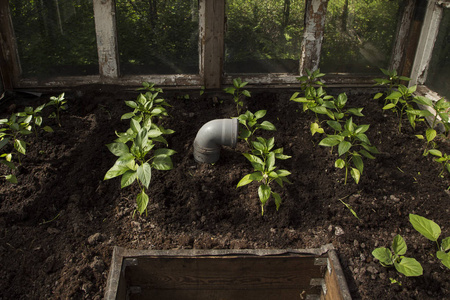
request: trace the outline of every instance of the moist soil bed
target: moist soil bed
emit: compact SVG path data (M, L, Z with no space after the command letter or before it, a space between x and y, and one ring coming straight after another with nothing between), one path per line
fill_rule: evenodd
M383 103L372 100L372 94L348 93L348 107L364 107L364 117L353 118L356 124L371 124L367 136L380 152L374 160L366 160L360 183L356 185L351 178L344 186L344 171L334 168L337 152L317 145L322 137L318 135L311 136L309 127L314 118L313 113L303 113L299 104L289 100L293 90L255 90L245 104L250 111L268 110L265 118L276 126L277 132L259 132L266 137L275 136L275 147L282 147L291 160L277 161L277 165L292 172L289 178L292 183L282 190L274 186L284 199L278 212L270 199L262 217L256 184L235 189L239 179L252 171L250 164L242 154L247 148L242 140L235 149L223 148L218 162L213 165L196 163L193 158L193 142L200 127L212 119L236 117L235 105L230 97L220 92L201 95L196 91L166 91L163 95L172 106L169 110L170 117L164 120L164 127L175 130L174 134L167 136L169 147L178 152L173 157L174 169L169 171L153 171L150 185L148 215L134 216L136 187L121 189L119 178L103 181L103 176L116 160L105 145L115 140L115 130L122 132L128 128L128 121L120 121L121 115L130 111L123 100L135 100L138 93L118 87L86 86L66 93L70 107L62 116L62 127L57 126L54 119L44 118L44 125L51 125L53 133L41 132L39 138L27 135L27 154L16 172L19 184L15 185L2 181L0 188L0 299L103 299L113 247L119 246L131 249L260 249L317 248L330 242L336 247L353 299L450 299L450 272L435 257L435 245L416 232L409 222L408 213L414 213L433 220L442 227L442 237L450 236L448 177L439 178L440 167L433 159L422 155L425 144L413 135L423 133L426 127L420 123L415 131L405 122L401 133L398 132L398 120L391 112L382 110ZM401 234L408 245L407 256L416 258L423 265L424 275L419 277L405 277L391 268L383 268L370 254L375 247L389 247L395 234ZM26 97L17 93L1 103L2 118L25 107L45 103L57 92L36 97ZM355 218L340 200L352 206L359 219ZM449 147L444 144L440 149L449 153ZM52 109L47 107L43 115L48 115ZM343 91L329 90L332 95ZM391 283L391 278L402 283Z

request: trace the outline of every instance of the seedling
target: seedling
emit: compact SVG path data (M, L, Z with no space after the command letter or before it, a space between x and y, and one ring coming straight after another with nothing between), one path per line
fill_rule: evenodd
M240 135L239 133L239 138L245 140L247 144L251 147L251 143L250 142L256 130L261 129L271 131L275 131L276 129L272 123L268 121L263 121L259 125L258 120L262 118L266 115L267 111L265 110L259 110L254 114L249 111L248 110L245 114L241 114L238 118L240 124L244 125L245 129L241 127Z
M137 181L141 192L136 196L137 210L140 214L147 213L147 209L149 198L146 191L149 187L151 178L152 168L159 170L169 170L173 168L171 156L176 153L173 149L162 148L154 150L155 144L154 139L162 135L162 132L155 130L149 130L145 127L141 127L138 121L133 120L132 130L135 136L131 139L132 143L131 148L119 138L116 142L107 145L108 149L118 158L113 166L109 169L105 175L104 180L106 180L121 176L121 188L125 188Z
M396 235L394 238L390 249L382 247L377 248L372 251L372 255L379 260L382 266L386 267L390 267L394 266L397 271L409 277L412 276L421 276L423 273L423 269L420 263L416 259L403 256L407 250L407 246L404 240L400 235Z
M440 151L436 149L432 149L428 151L428 153L434 156L436 156L435 161L441 164L442 168L442 169L438 176L441 177L445 176L444 175L445 170L446 171L450 173L450 156L447 154Z
M335 167L342 169L345 168L345 184L347 184L348 173L349 171L354 180L358 185L362 172L363 174L364 165L362 157L372 159L376 158L372 155L379 153L376 147L372 146L365 132L369 129L369 125L356 125L351 118L349 118L343 128L339 122L333 123L330 125L337 133L333 135L329 135L320 141L319 145L322 146L331 147L338 146L338 156L344 158L338 158L335 162Z
M132 112L126 113L121 116L121 120L134 118L133 119L139 122L149 122L153 117L160 118L168 116L167 112L164 106L171 106L163 99L158 97L159 93L158 91L156 92L147 92L138 96L136 101L125 101L126 105L134 109Z
M65 100L64 95L65 97L65 93L63 93L56 97L54 96L50 97L50 101L45 105L48 106L55 106L56 110L56 112L54 112L48 117L52 118L56 118L57 122L59 127L61 127L61 123L60 114L61 110L67 110L67 100Z
M425 237L431 241L436 243L437 249L436 256L441 262L445 266L450 269L450 237L443 238L440 244L438 240L441 234L441 230L440 226L433 221L421 216L413 214L409 214L409 218L410 222L414 228L416 230Z
M307 75L295 78L300 82L300 87L302 91L305 91L307 88L315 86L321 86L325 85L318 79L320 78L326 75L326 74L320 72L320 69L316 69L315 71L311 71L307 69L306 70Z
M235 78L237 79L233 79L233 85L234 86L225 88L224 91L229 94L233 95L233 98L236 105L237 113L239 116L244 103L241 96L250 97L252 96L248 90L241 90L249 83L247 82L242 82L241 78Z
M386 77L387 78L379 78L375 79L376 84L375 85L385 86L389 87L387 89L387 95L391 94L394 88L398 87L401 81L410 81L411 79L407 77L398 75L396 70L388 70L380 68L380 69ZM381 93L377 93L374 97L374 99L378 99L380 98L385 94Z
M35 109L32 108L34 107L26 107L24 111L22 112L16 113L17 116L22 118L19 119L19 123L27 123L31 125L35 134L36 138L38 136L37 127L41 127L43 120L42 116L40 114L45 106L47 105L44 104L39 106ZM52 128L49 126L44 126L42 129L47 132L53 132Z
M253 148L252 154L248 153L243 154L249 161L252 165L254 169L253 173L245 175L236 186L241 187L249 184L254 181L259 182L258 194L261 204L261 214L264 215L264 207L271 196L274 198L277 212L281 204L281 196L272 190L270 184L274 181L281 187L283 188L283 183L290 183L287 177L291 174L288 170L278 169L275 163L277 158L283 160L290 158L291 157L283 154L283 148L272 150L274 146L274 138L266 139L258 136L257 140L252 142Z
M15 113L8 119L0 119L0 125L4 125L4 127L0 129L0 142L2 147L11 142L14 148L18 152L19 165L20 163L20 155L26 155L26 147L27 143L21 139L21 136L26 135L32 134L32 126L28 123L19 121L20 120ZM11 161L12 153L10 153L3 157L7 157L7 161Z
M399 127L398 125L399 132L401 132L402 122L403 116L406 114L411 125L415 130L416 122L417 120L423 121L423 119L417 118L421 116L418 115L412 104L413 102L413 98L412 94L416 91L417 86L415 85L408 88L405 86L400 84L397 91L392 91L385 99L386 101L383 110L390 110L397 114L399 118Z

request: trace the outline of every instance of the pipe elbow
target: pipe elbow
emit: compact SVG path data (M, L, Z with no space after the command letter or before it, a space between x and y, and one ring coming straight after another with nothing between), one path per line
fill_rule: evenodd
M238 131L238 125L239 123L237 119L218 119L207 122L203 125L198 132L194 141L194 159L200 163L214 163L219 159L221 146L228 146L233 148L237 145Z

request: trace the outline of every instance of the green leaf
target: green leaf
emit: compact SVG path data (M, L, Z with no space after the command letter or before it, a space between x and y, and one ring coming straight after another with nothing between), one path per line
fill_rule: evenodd
M430 149L429 152L431 154L438 157L442 157L442 152L436 149Z
M450 249L450 237L446 237L448 238L443 239L441 243L441 247L440 247L442 251L449 251Z
M377 248L372 251L372 255L377 259L378 259L383 266L389 266L393 264L393 259L391 251L389 249L382 247L378 247L380 248Z
M152 165L155 169L160 170L169 170L173 169L173 163L170 157L171 156L163 155L158 155L160 156L155 156L152 162Z
M355 154L355 155L352 156L352 159L353 163L357 169L358 169L361 174L363 173L364 165L363 161L360 155Z
M381 109L386 110L391 109L396 107L397 106L393 103L390 103L386 105Z
M147 194L142 190L137 196L136 200L137 204L137 209L141 215L142 215L147 208L149 200L149 198Z
M109 169L105 175L104 180L108 180L121 175L131 169L129 166L131 162L134 163L134 159L132 155L130 153L131 159L127 160L122 157L120 157L110 169Z
M315 133L322 133L320 134L324 133L324 129L320 127L318 123L314 122L315 123L311 123L310 128L311 134L314 136Z
M433 221L421 216L413 214L409 214L409 216L410 222L415 229L424 236L428 239L432 241L437 241L441 233L441 230L439 226Z
M155 150L154 155L154 156L158 156L162 155L167 156L171 156L177 153L175 152L177 151L175 151L171 149L163 148L162 148Z
M121 117L121 120L129 119L135 116L135 113L134 112L130 112L130 113L123 114Z
M322 146L332 147L338 145L341 141L337 138L333 136L327 136L319 142L319 145Z
M116 156L120 157L128 153L129 153L129 149L127 145L124 143L112 143L106 145L110 152Z
M138 108L138 104L134 101L125 101L125 104L130 107L134 109Z
M44 126L42 129L47 132L53 132L53 129L49 126Z
M441 251L437 251L436 255L439 260L440 260L443 265L450 269L450 253L448 253Z
M243 89L242 94L247 97L251 97L251 95L249 91L248 90L244 90Z
M336 131L340 132L341 130L342 132L342 127L340 123L338 121L334 121L331 120L327 121L327 123L330 127Z
M256 119L259 119L265 116L267 112L266 110L261 110L257 111L254 115Z
M361 175L359 170L355 168L351 168L350 173L352 177L356 183L357 184L359 183L360 179L360 177Z
M270 122L268 121L264 121L258 126L262 129L270 131L276 131L276 127Z
M399 263L395 262L394 261L394 265L397 271L409 277L414 276L419 276L423 275L423 269L421 265L416 259L407 257L403 257Z
M405 254L407 250L407 246L404 240L400 235L396 235L393 240L392 247L392 248L394 252L397 256L403 255Z
M435 129L429 128L428 128L425 135L428 142L432 141L437 135L437 133Z
M376 99L374 100L378 99L383 96L383 93L379 93L375 94L375 95L373 99Z
M348 152L350 149L352 145L350 142L343 140L345 141L340 142L338 148L338 152L339 156L340 156Z
M272 195L273 196L275 201L276 209L278 211L282 201L280 195L277 193L273 192Z
M148 163L144 163L138 167L137 170L137 177L144 186L148 189L151 179L151 167Z
M258 195L262 204L262 205L266 205L265 204L269 198L271 194L271 188L267 185L263 184L259 186L258 191Z
M341 169L345 167L345 161L342 159L337 159L335 162L335 167L336 167L340 169Z
M5 178L5 179L11 183L16 184L18 183L18 181L15 175L11 174L10 175L6 175Z
M273 169L275 165L275 154L272 152L270 152L267 157L266 162L267 169L270 171L273 170Z
M132 170L128 170L122 175L121 182L121 188L124 188L130 185L137 179L137 175L136 171Z
M237 188L243 186L247 185L253 181L254 180L250 179L251 174L249 174L245 175L239 182L238 181Z
M14 143L14 148L20 153L25 155L26 153L26 143L24 141L20 140L15 140Z

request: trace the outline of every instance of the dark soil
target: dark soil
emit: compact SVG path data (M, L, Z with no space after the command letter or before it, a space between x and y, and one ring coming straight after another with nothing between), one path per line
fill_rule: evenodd
M277 148L282 146L291 159L277 162L280 168L291 170L290 185L286 185L284 191L274 186L284 200L278 212L271 200L262 217L256 184L235 189L242 176L252 171L251 166L241 153L247 149L241 140L236 149L224 148L219 161L213 165L198 165L193 159L193 142L199 128L210 120L236 116L234 104L229 97L219 93L200 96L198 91L192 92L188 100L182 98L187 92L165 92L165 97L173 106L163 126L177 131L168 137L169 147L178 152L173 158L175 168L170 171L152 171L148 216L133 216L137 187L120 188L120 179L102 180L116 159L105 146L116 138L114 131L124 131L128 126L128 121L120 121L120 116L129 110L123 100L134 100L138 94L115 87L90 86L67 92L70 108L62 116L62 127L58 127L53 119L44 118L44 123L53 127L54 133L41 132L39 139L29 135L27 153L16 173L20 184L12 185L3 180L0 187L0 299L101 299L104 294L113 246L140 249L205 249L316 248L331 242L337 250L353 299L450 299L450 272L435 257L435 244L422 237L409 223L408 214L415 213L433 220L441 226L443 238L450 235L448 177L439 178L440 166L429 157L423 157L424 143L413 135L424 132L425 124L420 124L415 132L404 122L402 134L397 131L397 118L390 112L381 111L382 103L371 100L371 95L349 94L348 107L364 107L365 117L353 118L357 124L371 124L367 135L381 153L373 160L365 160L364 172L358 185L350 178L348 184L344 186L344 172L334 167L337 152L317 145L321 138L318 134L311 136L309 126L314 117L311 113L303 113L298 103L288 101L293 91L253 91L253 97L247 101L248 109L254 112L260 109L268 110L265 120L271 121L277 128L277 132L260 132L267 137L274 135ZM383 268L370 254L375 247L389 247L395 234L402 234L408 246L407 256L416 258L424 267L424 276L406 278L391 268ZM36 106L49 100L50 93L38 98L28 98L17 94L1 105L2 117L27 105ZM355 218L340 200L352 206L360 219ZM402 283L391 284L390 277ZM46 108L45 114L49 114L52 108Z

